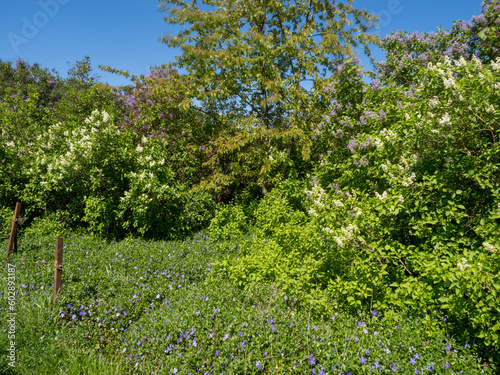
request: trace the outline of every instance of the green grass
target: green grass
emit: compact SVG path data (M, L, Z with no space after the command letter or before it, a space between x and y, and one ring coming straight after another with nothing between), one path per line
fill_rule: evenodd
M5 353L8 346L6 317L7 305L7 260L3 262L2 287L0 293L0 349L0 374L231 374L255 373L270 374L348 374L373 373L428 374L459 374L495 373L494 364L486 364L478 359L477 348L472 342L457 342L447 330L453 322L444 322L437 313L387 311L350 313L338 311L330 316L320 316L302 303L300 296L286 296L271 284L254 286L248 290L241 290L227 281L213 277L206 281L216 261L240 255L236 240L233 245L217 243L203 234L182 242L148 241L133 239L115 243L88 236L72 235L64 239L63 287L60 292L58 307L52 304L54 237L44 236L19 239L19 251L8 260L16 269L17 308L15 341L16 349L15 367L9 367Z

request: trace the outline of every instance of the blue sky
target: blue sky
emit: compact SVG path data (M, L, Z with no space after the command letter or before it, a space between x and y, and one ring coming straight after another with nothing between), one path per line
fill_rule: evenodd
M98 0L29 0L16 1L3 1L0 7L0 60L14 61L20 57L30 63L38 63L50 69L54 68L64 77L71 66L86 55L90 57L96 74L101 75L101 81L114 85L129 84L127 80L119 76L104 72L97 68L100 64L128 71L133 74L148 74L150 66L174 61L180 50L172 49L159 42L158 38L165 33L176 34L179 29L162 21L163 14L157 10L158 0L124 0L120 1ZM481 12L481 0L356 0L355 6L381 15L381 23L376 33L384 36L395 30L427 32L437 30L438 26L450 29L453 21L460 19L468 20ZM385 59L382 52L376 52L375 56L378 62Z

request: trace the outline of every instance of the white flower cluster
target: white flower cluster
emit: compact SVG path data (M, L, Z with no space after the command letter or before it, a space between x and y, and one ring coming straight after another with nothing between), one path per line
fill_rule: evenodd
M465 57L461 56L460 59L455 61L455 66L460 67L468 66L467 65L467 61L463 58Z
M379 132L380 136L384 137L385 139L389 141L390 140L394 140L396 137L398 135L391 130L388 130L385 128Z
M333 235L334 233L334 231L327 227L321 227L322 230L328 233Z
M324 202L326 195L326 193L324 189L320 187L316 182L311 190L306 189L305 191L307 195L311 198L312 201L315 206L320 208L324 208Z
M498 251L495 246L494 246L491 244L487 242L485 242L482 244L484 248L493 253L497 253Z
M445 88L455 88L456 85L452 70L450 69L451 65L450 59L446 56L445 57L444 63L440 64L434 65L431 63L428 64L428 68L430 71L434 71L438 73L441 77L443 81Z
M439 99L436 97L434 97L430 99L428 103L430 108L434 108L438 106L440 103Z
M483 65L482 64L481 60L478 59L476 55L473 55L472 60L473 64L478 68L482 68Z
M334 200L333 202L334 206L340 208L344 207L343 203L339 200Z
M91 116L85 119L84 122L87 124L96 123L94 124L99 125L101 124L100 120L96 120L100 113L98 109L94 109L96 110L92 111ZM102 114L101 118L104 123L107 123L110 119L111 118L109 114L105 111L102 111L101 116Z
M384 139L387 141L392 141L397 138L397 134L392 131L385 128L379 132L380 138L378 137L374 137L374 143L377 148L382 148L384 145Z
M401 164L392 165L390 161L387 161L387 164L381 164L381 168L386 172L390 179L395 182L401 182L402 186L407 187L412 185L416 181L416 176L414 172L410 172L411 168L408 162L405 158L401 157ZM414 153L411 157L414 164L416 163L418 159Z
M74 130L67 130L67 126L60 123L50 126L44 135L36 138L41 143L41 147L45 152L42 157L37 156L37 167L30 169L29 173L33 175L42 176L41 185L53 184L57 184L67 176L81 169L81 161L90 159L96 143L102 142L101 135L95 133L110 133L110 127L106 123L110 120L110 116L106 111L101 112L94 110L89 117L83 121L89 126L82 126ZM43 173L46 168L47 174Z
M445 88L455 88L455 81L453 77L447 77L449 78L443 77L443 81Z
M486 112L490 114L494 114L496 111L494 106L492 105L491 105L485 109Z
M378 137L374 139L374 143L377 148L382 148L384 146L384 142L379 138Z
M444 113L442 118L438 121L440 126L446 125L450 125L451 123L451 117L448 113Z
M491 62L491 67L494 69L492 70L499 71L500 69L500 56L496 58L496 60Z
M471 265L467 264L467 260L466 258L462 258L462 262L457 263L457 265L461 271L465 271L464 270L471 267Z
M349 243L353 241L355 234L355 233L358 229L357 225L352 224L348 224L347 228L343 227L341 227L341 231L343 235L344 236L334 236L335 243L336 242L339 246L340 247L344 247ZM365 240L361 239L360 239L362 243Z
M384 191L382 195L381 195L377 192L375 192L375 196L380 200L382 200L386 198L387 196L387 191Z
M354 207L353 212L350 214L354 217L362 215L362 210L357 207Z
M318 217L318 215L315 209L314 208L308 207L307 210L309 215L313 216Z

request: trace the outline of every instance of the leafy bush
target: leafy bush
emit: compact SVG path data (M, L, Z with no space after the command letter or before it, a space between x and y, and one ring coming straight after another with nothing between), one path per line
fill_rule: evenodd
M52 240L56 237L63 237L67 236L70 230L56 213L51 213L40 217L36 217L30 224L27 228L23 229L23 235L31 238L42 237L50 237Z
M237 205L228 205L218 206L214 218L212 219L208 228L208 231L211 237L219 238L223 240L227 240L232 236L240 236L246 232L248 220L241 206Z
M494 346L499 344L500 271L498 267L500 183L498 169L500 164L498 96L494 88L500 85L500 58L486 66L474 57L470 63L462 59L452 62L445 58L444 62L421 69L419 86L409 90L401 87L367 88L362 95L361 105L335 104L335 110L322 125L317 144L327 149L306 192L309 198L309 217L272 192L262 200L256 212L256 223L265 236L273 236L268 242L258 237L252 244L247 256L223 264L220 269L244 285L268 278L298 294L306 284L308 290L327 290L340 304L354 308L427 308L434 306L458 320L462 334L471 334ZM307 283L297 282L299 275L307 275ZM310 294L319 303L320 294Z
M10 235L11 225L12 225L13 209L5 208L0 208L0 238L7 237Z

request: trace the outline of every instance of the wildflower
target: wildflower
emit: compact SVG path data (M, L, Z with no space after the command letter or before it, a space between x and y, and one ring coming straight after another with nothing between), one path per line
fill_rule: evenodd
M445 345L447 346L445 347L447 351L450 351L451 350L451 346L448 344L449 345Z
M315 361L314 355L312 353L311 356L309 360L311 366L315 365L316 362Z
M494 246L489 243L485 242L482 244L484 248L485 248L489 251L493 253L497 253L498 250L497 250L495 246Z
M343 203L339 200L334 200L333 202L336 207L344 207Z
M457 263L458 268L462 271L464 271L466 268L471 267L468 263L467 265L467 260L466 258L462 258L462 262L461 263Z
M451 367L450 363L446 363L445 366L446 369L449 369Z
M103 121L106 122L110 119L110 115L105 111L103 111Z
M373 311L372 314L375 318L378 314L377 311Z
M216 350L215 354L216 358L219 354L220 352L220 350Z
M440 103L438 98L436 97L434 97L430 99L428 103L429 105L429 107L434 108L438 106L439 104Z
M447 78L443 77L443 81L445 88L454 88L455 86L455 82L453 78L454 77Z
M366 364L367 360L367 359L362 356L363 357L359 358L361 364Z
M440 125L449 125L451 122L451 118L449 114L447 113L445 113L442 118L439 122Z
M495 61L491 61L491 67L494 69L492 70L499 71L500 69L500 57L497 57Z
M378 369L380 367L379 362L374 362L373 368Z
M486 112L490 114L494 114L495 113L495 109L493 105L491 105L485 109Z
M411 358L410 360L410 364L415 365L416 363L416 359L415 358Z

